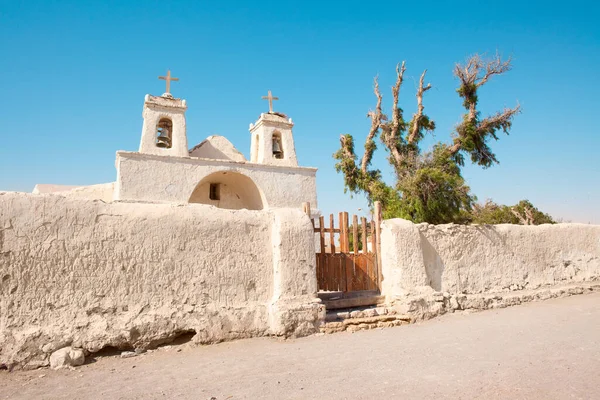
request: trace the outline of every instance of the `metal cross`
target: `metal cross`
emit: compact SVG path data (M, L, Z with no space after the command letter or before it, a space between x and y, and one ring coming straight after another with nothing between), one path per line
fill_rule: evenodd
M269 113L273 113L273 106L272 104L273 100L279 100L279 98L277 97L273 97L271 92L270 89L268 92L268 96L262 96L262 99L265 99L269 101Z
M171 74L169 69L166 76L159 76L158 78L166 81L166 93L170 93L170 85L171 81L177 81L180 79L178 78L171 77Z

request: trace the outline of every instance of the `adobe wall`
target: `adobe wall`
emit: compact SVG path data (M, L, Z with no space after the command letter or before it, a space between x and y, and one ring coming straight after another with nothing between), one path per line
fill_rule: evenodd
M268 208L301 208L303 202L310 202L313 209L317 210L316 169L303 167L285 167L234 161L162 156L120 151L117 155L117 181L115 187L115 200L180 202L184 203L188 202L197 185L206 177L217 172L237 172L250 178L259 189Z
M382 291L388 302L421 293L443 292L445 296L539 290L555 286L600 280L600 226L579 224L563 224L532 226L510 225L444 225L416 224L400 219L385 220L382 225Z
M113 201L114 187L114 182L109 182L111 183L98 184L86 186L69 186L63 185L37 184L32 192L34 194L58 194L67 197L92 200L96 200L96 199L108 202Z
M198 204L181 205L169 204L115 203L76 199L61 196L0 192L0 364L29 368L47 364L51 352L66 345L81 347L92 353L108 346L126 349L151 347L167 341L184 332L196 332L195 342L206 343L252 336L270 335L293 336L317 332L324 310L316 296L315 262L311 222L300 210L286 209L265 211L225 210Z

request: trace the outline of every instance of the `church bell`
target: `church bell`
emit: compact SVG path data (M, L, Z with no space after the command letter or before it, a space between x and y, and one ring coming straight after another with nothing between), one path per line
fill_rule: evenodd
M280 159L283 158L283 153L280 142L277 138L273 138L273 154L276 159Z
M170 148L171 146L171 140L168 134L168 133L163 130L161 130L159 135L157 138L156 146L158 147L165 148Z
M171 142L172 122L168 119L164 118L159 121L157 128L158 130L158 135L156 139L156 146L162 148L171 148Z

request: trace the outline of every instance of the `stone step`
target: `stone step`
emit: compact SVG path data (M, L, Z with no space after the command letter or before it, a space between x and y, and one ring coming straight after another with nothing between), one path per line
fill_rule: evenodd
M410 323L412 318L408 315L395 314L396 313L383 307L378 307L359 310L339 311L331 311L326 314L325 322L321 327L321 332L326 333L332 333L344 331L353 331L396 326Z
M393 314L394 310L390 310L385 307L366 307L364 308L359 308L339 310L328 310L325 320L327 322L343 320L351 318L359 318L372 317L384 315Z
M362 296L347 298L331 299L327 299L323 300L323 304L325 305L328 310L349 308L374 305L383 303L385 301L385 297L380 295L372 295L370 296Z

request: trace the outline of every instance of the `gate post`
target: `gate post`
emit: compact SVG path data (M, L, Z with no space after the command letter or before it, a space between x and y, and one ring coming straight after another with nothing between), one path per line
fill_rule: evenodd
M376 235L376 249L377 273L377 277L378 287L381 292L382 273L381 240L381 233L382 211L381 201L376 201L374 204L374 218Z

